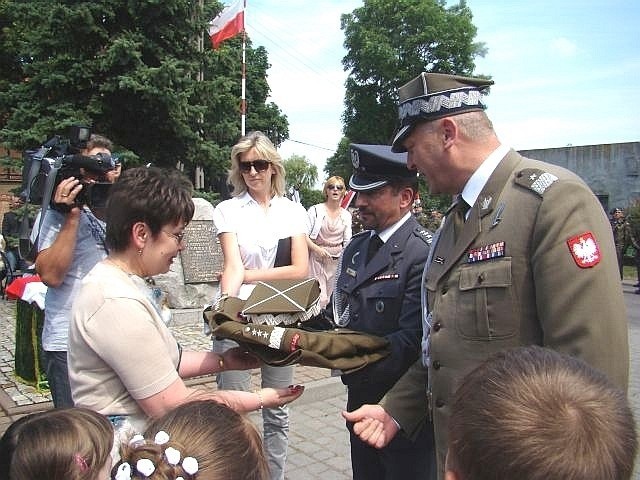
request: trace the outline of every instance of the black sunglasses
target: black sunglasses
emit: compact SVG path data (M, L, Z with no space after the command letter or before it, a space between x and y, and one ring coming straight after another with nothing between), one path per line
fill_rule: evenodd
M328 186L327 184L327 189L343 190L344 188L344 186L343 185L339 185L329 184Z
M268 169L271 162L263 159L259 159L250 162L246 162L240 161L239 164L240 171L244 173L249 173L252 167L258 172L264 171Z

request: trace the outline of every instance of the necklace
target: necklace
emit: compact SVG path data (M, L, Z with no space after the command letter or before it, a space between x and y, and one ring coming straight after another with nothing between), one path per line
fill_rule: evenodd
M138 289L150 302L165 324L169 324L172 319L172 314L168 302L167 295L158 287L157 287L153 277L143 277L126 269L118 262L112 258L107 258L108 262L126 274L132 281Z
M139 275L131 270L127 268L120 262L109 256L106 260L111 264L129 276L136 276L141 278L143 277Z

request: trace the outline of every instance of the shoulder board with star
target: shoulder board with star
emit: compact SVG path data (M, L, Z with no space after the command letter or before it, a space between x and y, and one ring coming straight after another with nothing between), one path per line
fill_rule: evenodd
M518 171L515 176L515 183L533 191L542 197L544 193L554 182L558 181L558 177L550 173L540 169L529 168Z
M428 230L422 227L422 226L418 226L414 229L413 234L422 240L428 245L431 245L433 237L432 233Z

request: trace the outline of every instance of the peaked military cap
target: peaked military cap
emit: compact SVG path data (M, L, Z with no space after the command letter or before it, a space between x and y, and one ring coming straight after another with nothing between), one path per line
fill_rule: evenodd
M494 82L490 80L453 75L433 73L421 73L420 75L399 88L399 101L398 112L400 125L394 136L391 149L395 152L406 152L403 143L414 125L419 122L435 120L441 118L471 111L485 110L486 106L482 97Z
M351 144L350 148L352 164L354 171L349 182L349 187L356 191L368 191L380 188L388 184L392 177L399 178L412 178L417 176L416 172L407 169L407 157L406 153L395 153L391 151L391 146L385 145Z

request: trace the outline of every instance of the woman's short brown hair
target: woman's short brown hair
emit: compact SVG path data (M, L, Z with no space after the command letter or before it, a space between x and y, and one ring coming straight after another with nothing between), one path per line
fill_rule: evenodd
M153 236L158 235L164 226L181 222L187 223L192 219L195 209L192 197L193 186L184 175L175 169L163 169L152 167L136 167L124 171L117 182L111 187L106 208L105 220L107 225L106 232L106 241L109 248L114 251L122 251L127 248L131 240L131 228L137 222L143 222L147 224Z

